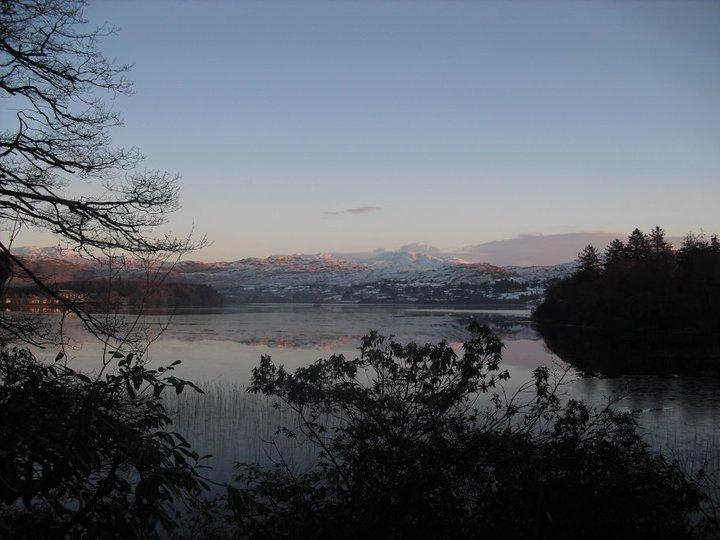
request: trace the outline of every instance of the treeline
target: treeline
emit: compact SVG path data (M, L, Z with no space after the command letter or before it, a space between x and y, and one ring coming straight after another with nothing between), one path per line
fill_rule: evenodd
M602 255L592 246L587 246L579 255L580 265L574 274L549 288L543 303L534 312L533 319L541 323L556 323L599 332L605 342L622 342L624 347L664 356L692 356L697 364L720 358L720 240L715 236L689 234L677 250L668 242L662 229L656 226L648 235L636 228L624 242L618 239L612 242ZM567 337L569 330L554 329L549 330L551 337Z
M122 307L171 307L216 306L222 305L224 301L223 297L213 286L201 284L170 282L147 284L144 280L134 279L117 279L109 286L107 280L87 280L67 282L56 285L55 289L62 297L101 309L114 309ZM5 304L25 306L38 304L46 305L51 297L34 287L26 286L15 288L9 288L5 295Z

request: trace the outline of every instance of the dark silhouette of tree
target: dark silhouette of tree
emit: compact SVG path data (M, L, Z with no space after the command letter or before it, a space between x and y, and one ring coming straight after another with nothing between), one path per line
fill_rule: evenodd
M420 345L415 343L401 344L372 332L363 338L359 357L352 360L336 354L290 373L265 356L253 371L250 392L263 393L294 412L298 421L278 429L279 434L311 442L319 451L314 467L297 471L279 455L277 466L266 468L250 464L240 465L239 486L229 488L228 501L242 538L312 538L579 538L638 537L671 538L688 537L696 530L689 520L705 498L696 482L685 477L677 465L651 453L639 435L634 416L607 408L595 411L579 401L562 401L557 393L564 375L539 366L534 372L533 380L509 397L501 386L508 375L500 366L503 344L490 330L473 323L461 352L456 353L447 343Z
M625 245L620 239L614 239L609 245L604 255L605 264L611 267L618 265L627 259L627 250Z
M176 177L164 172L139 170L142 155L135 149L113 148L110 139L110 130L121 123L119 116L104 103L103 95L130 93L131 85L125 76L129 66L109 61L99 50L99 41L116 30L107 26L88 30L83 14L84 0L13 0L0 3L0 96L14 112L14 123L2 126L0 133L0 226L12 232L10 241L0 243L0 290L9 276L5 270L10 266L78 315L93 332L104 334L112 330L60 294L12 253L12 238L24 226L54 233L60 243L90 256L111 253L126 253L148 257L184 251L191 247L187 239L178 239L167 235L153 236L153 232L178 205ZM5 336L28 337L27 331L17 326L13 318L0 318L0 328ZM95 195L79 195L72 185L85 181L104 187Z
M580 264L579 271L585 274L594 274L600 272L602 268L602 264L597 249L591 245L587 245L578 255L578 259Z
M663 229L658 226L656 226L651 232L649 236L649 241L651 250L654 255L667 256L671 256L673 252L672 244L665 240L665 233Z
M115 31L111 28L86 29L82 0L0 0L0 98L15 117L0 127L0 227L10 238L0 242L0 294L13 273L21 276L80 318L89 331L104 338L106 347L99 372L90 376L69 369L62 353L52 362L39 362L29 350L7 347L13 337L32 344L45 344L51 337L36 319L2 313L0 320L0 537L55 538L105 537L142 538L158 534L158 524L171 531L176 520L173 505L192 500L206 486L197 472L199 458L182 436L169 430L170 419L161 397L168 386L178 393L195 385L172 376L173 365L149 370L139 354L124 354L119 348L132 342L130 333L119 335L114 318L96 316L71 297L65 296L13 252L13 241L23 227L50 231L61 245L86 256L115 262L126 255L137 257L147 267L192 248L191 241L153 232L178 205L176 178L168 173L140 170L140 152L112 147L109 131L121 122L116 113L104 104L103 97L130 92L126 65L118 65L104 57L99 48L100 40ZM93 195L80 195L91 183Z
M626 248L629 255L632 259L638 260L644 258L650 253L651 249L650 241L647 235L640 230L636 228L632 232L628 238Z
M573 354L573 344L592 343L592 357L602 348L604 360L624 358L624 365L615 364L603 366L616 372L624 369L647 371L705 368L718 369L720 357L720 250L716 235L707 240L703 235L688 235L679 249L675 251L665 239L664 231L657 226L648 236L637 228L631 233L626 244L617 239L609 245L604 255L604 264L598 270L592 250L585 250L577 273L548 288L544 301L533 314L551 349L571 355L575 363L582 363L582 354ZM593 368L604 368L594 360L586 363ZM561 325L549 329L548 324Z

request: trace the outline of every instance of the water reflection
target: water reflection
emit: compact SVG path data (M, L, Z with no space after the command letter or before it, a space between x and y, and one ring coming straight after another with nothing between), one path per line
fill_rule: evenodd
M536 324L535 328L551 351L587 374L601 374L615 376L626 374L639 374L706 373L717 376L720 352L714 345L717 341L716 337L701 333L647 331L638 332L628 328L615 331L602 331L565 325Z
M244 391L252 368L263 354L270 354L275 361L291 369L335 352L354 356L361 337L371 328L402 341L434 342L445 339L458 346L467 336L466 327L473 318L487 324L501 335L505 343L504 364L512 375L506 386L509 393L529 379L533 369L542 364L566 365L551 349L531 324L527 310L492 310L422 309L398 306L355 306L253 305L214 310L191 310L175 313L167 330L149 349L148 357L155 365L183 360L177 375L197 382L208 390L208 397L182 394L180 403L175 403L179 431L187 433L201 452L213 452L219 478L232 472L231 465L236 460L266 461L271 458L263 441L268 440L281 420L267 403L248 396ZM720 394L716 378L697 376L625 376L613 378L594 377L571 373L571 378L562 390L568 396L582 399L601 407L613 396L625 396L617 403L620 408L642 410L640 419L648 441L657 449L670 454L681 451L688 469L697 469L706 458L710 469L720 470ZM77 321L69 321L67 331L73 338L74 348L68 352L75 368L91 371L97 368L102 346L86 337ZM156 313L145 318L148 324L159 326L167 322L167 314ZM287 451L301 460L304 450L295 446Z

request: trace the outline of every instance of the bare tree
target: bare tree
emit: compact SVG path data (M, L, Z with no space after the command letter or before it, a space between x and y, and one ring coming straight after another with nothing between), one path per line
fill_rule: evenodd
M26 227L48 231L55 235L59 243L83 255L95 258L117 253L167 260L168 254L180 254L193 247L188 240L157 234L157 229L178 206L177 177L161 171L140 170L142 155L135 149L117 148L111 144L110 131L121 124L118 114L107 105L108 96L131 93L131 84L126 77L129 65L115 63L104 56L99 47L102 39L115 33L116 29L108 26L89 28L83 16L84 0L0 0L0 96L11 124L0 126L0 227L10 232L8 241L0 241L0 293L13 269L78 315L92 332L106 334L113 332L103 321L94 317L74 301L63 297L48 283L12 252L12 240L19 230ZM35 331L15 318L5 317L0 322L0 332L27 340ZM72 184L83 181L89 183L97 194L91 196L79 195Z

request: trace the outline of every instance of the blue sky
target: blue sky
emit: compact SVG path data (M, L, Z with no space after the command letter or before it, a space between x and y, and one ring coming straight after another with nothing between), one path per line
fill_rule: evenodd
M562 233L582 231L621 231L661 224L672 235L695 230L720 231L720 3L606 2L227 2L93 1L85 14L94 22L110 21L122 31L104 45L109 55L134 63L135 95L116 101L127 125L116 133L116 143L137 146L148 156L146 166L181 173L183 208L171 221L178 234L188 230L192 223L213 242L197 258L226 259L281 253L364 250L422 241L448 249L528 233Z

